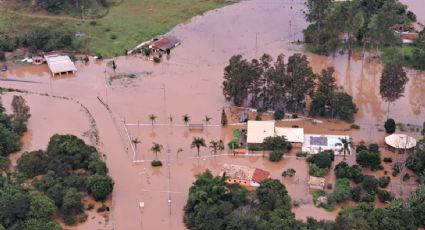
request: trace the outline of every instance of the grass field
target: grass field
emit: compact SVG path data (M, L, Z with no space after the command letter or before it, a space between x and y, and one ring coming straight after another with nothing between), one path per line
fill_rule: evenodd
M125 50L129 50L141 42L160 34L164 34L176 25L185 21L194 16L199 15L207 11L224 6L233 1L223 0L123 0L121 4L111 7L106 15L100 19L92 20L83 20L76 18L53 16L27 14L21 12L17 13L9 11L0 11L0 32L8 34L18 34L23 32L28 28L38 25L45 25L53 23L76 32L85 32L86 38L76 38L81 40L81 51L88 52L94 54L99 53L106 57L118 55L123 55Z

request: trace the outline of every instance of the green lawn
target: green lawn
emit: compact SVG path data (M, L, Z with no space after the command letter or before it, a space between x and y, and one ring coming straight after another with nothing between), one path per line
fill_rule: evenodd
M86 39L81 39L81 50L95 54L99 53L107 57L118 55L123 55L125 50L129 50L141 42L160 34L164 34L176 25L185 21L194 16L202 14L207 11L224 6L233 1L225 0L123 0L122 3L109 9L108 14L102 18L92 21L84 21L72 20L65 18L46 18L18 15L10 12L2 11L0 14L0 32L11 33L22 33L26 28L40 24L59 23L59 25L70 29L76 32L82 32L86 34Z

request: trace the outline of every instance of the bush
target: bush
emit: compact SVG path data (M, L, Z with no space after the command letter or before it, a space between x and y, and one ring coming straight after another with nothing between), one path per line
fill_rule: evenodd
M228 142L228 144L227 144L230 149L235 149L240 147L239 145L239 141L235 139L231 140L233 141Z
M320 152L307 158L307 162L314 164L319 167L321 168L325 168L329 169L331 167L332 161L332 155L327 152Z
M283 155L282 151L276 150L272 151L269 155L269 160L273 162L277 162L281 160L282 160Z
M363 172L362 174L362 169L357 165L353 165L351 168L351 179L356 183L361 183L363 181L364 177Z
M154 167L158 167L162 166L162 162L158 160L154 160L151 162L151 166Z
M363 150L368 150L368 148L363 144L359 144L361 145L358 145L356 149L356 153L358 153Z
M299 115L298 117L298 114L292 114L292 119L298 119Z
M289 168L289 169L283 172L282 175L284 177L293 177L295 174L296 172L297 171L292 168Z
M96 174L95 175L89 176L87 179L87 186L88 190L96 201L102 201L106 199L112 192L114 185L112 179L108 176Z
M388 163L392 163L393 161L391 157L385 157L384 159L383 157L383 162Z
M365 195L361 197L361 202L373 202L375 201L375 197L374 194L365 194Z
M103 206L100 206L97 210L98 214L99 213L107 211L107 206L104 204L101 205Z
M390 119L387 119L384 125L386 133L391 134L395 132L396 128L396 124L394 119L388 118Z
M296 157L307 157L308 153L309 152L305 152L301 151L296 153Z
M351 189L350 186L350 182L348 179L344 178L345 179L337 179L336 182L335 188L332 194L331 193L329 197L328 195L328 199L334 201L338 203L346 201L352 199Z
M362 183L362 188L369 194L375 194L378 189L379 182L378 181L374 176L373 176L368 175L364 176Z
M248 150L251 151L261 151L262 149L260 145L256 144L248 144Z
M270 151L277 150L283 151L288 150L289 144L284 136L277 136L275 137L268 137L263 140L263 149L266 150Z
M394 197L389 191L385 190L383 190L379 189L377 193L378 197L378 198L381 202L385 202L390 201L394 199Z
M329 171L329 169L327 168L321 168L316 165L317 164L310 163L309 166L309 175L315 176L318 177L322 177L326 175Z
M352 199L357 202L359 202L361 200L362 192L362 187L359 185L357 185L357 186L351 189L351 191Z
M360 126L356 124L351 124L350 129L360 129Z
M391 177L385 176L381 177L378 180L379 187L383 188L387 187L390 182L391 179L389 178Z
M5 54L1 49L0 51L0 61L5 61L6 59Z
M345 161L341 161L340 163L336 165L334 170L335 172L336 178L349 178L350 176L350 167Z
M276 110L273 115L274 120L282 120L285 116L285 114L283 110Z
M363 150L356 154L356 162L361 166L365 168L369 168L372 170L376 170L382 168L380 167L379 167L381 163L380 157L380 153L378 152L371 152L367 150Z
M378 144L373 143L369 145L369 151L371 152L375 152L375 153L379 152L379 148Z
M406 173L403 177L404 178L401 180L406 181L410 180L411 176L410 174Z

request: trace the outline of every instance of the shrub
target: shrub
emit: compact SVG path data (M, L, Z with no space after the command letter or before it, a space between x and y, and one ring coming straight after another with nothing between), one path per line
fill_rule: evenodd
M0 51L0 61L5 61L6 59L5 54L1 49Z
M383 157L383 162L388 163L392 163L393 161L391 157L385 157L384 159Z
M256 144L248 144L248 150L251 151L261 151L262 149L260 145Z
M284 151L288 149L290 143L288 142L284 136L277 136L275 137L268 137L263 140L263 149L266 150L272 151L275 150L279 150Z
M410 180L411 176L410 174L406 173L403 177L404 178L401 180L406 181Z
M97 210L98 213L105 212L107 210L107 206L104 204L101 205L103 206L100 206Z
M282 120L285 116L285 114L283 110L276 110L273 115L274 120Z
M239 145L239 141L235 139L231 140L233 141L228 142L228 144L227 144L230 149L235 149L240 147Z
M98 60L102 60L103 58L102 54L98 53L96 55Z
M312 155L309 157L307 159L308 162L314 164L320 168L325 168L329 169L331 167L332 161L332 155L331 155L327 152L320 152L320 153L313 155Z
M306 152L300 151L296 153L296 157L307 157L308 153L309 152Z
M109 176L95 174L93 175L88 177L86 182L88 190L96 201L102 200L102 201L106 199L112 192L114 185L114 184L112 180Z
M351 124L350 129L360 129L360 126L356 124Z
M363 150L368 150L366 146L363 144L359 144L361 145L358 145L356 149L356 153L358 153Z
M321 168L316 165L317 164L310 163L309 166L309 175L315 176L318 177L322 177L326 175L329 171L329 169L327 168Z
M365 168L369 168L373 170L376 170L382 168L380 167L379 167L381 163L380 157L380 153L378 152L371 152L367 150L363 150L356 154L356 162L360 165Z
M391 134L395 132L396 128L396 124L394 120L395 119L388 118L390 119L387 119L384 125L384 126L386 133Z
M110 37L110 39L114 40L117 39L117 35L115 34L111 34Z
M362 192L362 187L359 185L357 185L357 186L351 189L351 195L353 200L357 202L359 202L361 200Z
M331 200L332 200L338 203L346 201L351 199L352 197L350 185L350 181L348 179L344 178L345 179L337 179L336 181L335 188L332 194L331 193L328 199Z
M276 150L272 151L269 155L269 160L273 162L277 162L281 160L282 160L283 155L282 151Z
M340 163L336 165L334 170L335 172L336 178L349 178L350 176L350 167L345 161L341 161Z
M292 168L289 168L289 169L283 172L282 175L284 177L293 177L295 174L296 172L297 171Z
M353 165L351 168L351 179L356 183L361 183L363 181L364 177L363 172L362 174L362 169L357 165Z
M373 202L375 201L375 197L374 194L367 194L361 197L361 202Z
M292 119L297 119L299 117L298 114L292 114Z
M154 167L158 167L162 166L162 162L158 160L154 160L151 162L151 166Z
M375 194L378 189L379 182L378 181L374 176L367 175L365 176L364 177L362 183L362 187L367 193L371 194Z
M369 145L369 151L371 152L375 152L375 153L379 152L379 148L378 144L374 143L373 143Z
M391 179L389 178L391 177L385 176L381 177L378 180L379 187L383 188L387 187L390 182Z
M390 201L394 199L394 197L389 191L385 190L383 190L379 189L377 193L378 197L378 198L381 202L385 202Z

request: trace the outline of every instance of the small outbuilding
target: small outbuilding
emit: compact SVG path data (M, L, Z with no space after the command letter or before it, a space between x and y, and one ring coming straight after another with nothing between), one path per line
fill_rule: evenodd
M62 76L60 75L66 74L66 75L70 74L74 74L77 70L77 69L74 64L71 60L69 56L51 55L47 55L44 57L47 63L51 73L53 77L57 75Z
M324 190L325 186L325 178L321 177L317 177L311 176L310 175L308 184L310 189L319 190Z
M385 143L389 146L395 149L411 149L415 147L417 143L416 139L412 137L405 134L392 134L386 137L385 138Z
M162 37L157 37L152 40L154 41L150 44L150 48L151 48L157 51L165 52L168 50L170 50L180 44L180 40L175 37L171 36L160 36Z
M258 144L262 143L265 138L275 136L275 121L248 121L247 126L247 143L250 144Z

